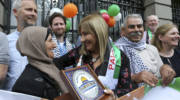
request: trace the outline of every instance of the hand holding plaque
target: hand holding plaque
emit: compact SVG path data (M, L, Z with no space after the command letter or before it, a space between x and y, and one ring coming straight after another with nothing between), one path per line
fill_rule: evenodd
M62 77L66 84L70 92L70 94L75 98L73 99L82 100L96 100L102 98L104 95L104 89L105 89L104 87L98 79L96 75L92 69L87 65L83 66L70 69L64 70L63 70L60 72Z

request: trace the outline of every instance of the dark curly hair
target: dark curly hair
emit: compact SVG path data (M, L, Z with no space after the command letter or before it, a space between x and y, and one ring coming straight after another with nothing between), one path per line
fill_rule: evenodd
M52 26L52 22L54 18L59 17L63 19L66 26L66 17L59 13L56 13L52 14L49 18L49 22L50 26Z

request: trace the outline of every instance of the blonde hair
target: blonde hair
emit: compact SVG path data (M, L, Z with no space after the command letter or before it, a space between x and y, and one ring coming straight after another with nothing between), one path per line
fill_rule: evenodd
M83 18L80 22L79 27L79 31L81 32L82 27L84 31L85 30L88 34L95 34L95 35L97 38L98 43L97 44L99 50L100 56L100 61L103 62L104 60L104 56L108 40L108 27L106 23L102 17L98 14L91 14ZM83 43L80 51L80 54L85 55L89 54L88 53L85 49L85 47Z
M169 31L173 28L176 27L176 28L178 27L174 24L170 23L162 25L161 26L157 28L156 33L155 31L154 36L152 40L152 44L157 47L158 51L161 51L163 48L161 40L160 41L159 36L163 36Z

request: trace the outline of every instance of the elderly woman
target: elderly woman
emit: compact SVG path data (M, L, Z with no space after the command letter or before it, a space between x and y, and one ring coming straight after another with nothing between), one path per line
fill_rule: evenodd
M157 47L158 50L161 58L163 62L163 63L168 64L175 70L177 78L178 77L180 77L180 51L175 48L179 45L178 44L180 37L178 29L176 26L177 25L171 24L163 24L165 25L160 26L155 33L154 40L153 38L152 44Z
M52 59L48 57L48 55L46 52L45 43L45 39L47 36L47 29L42 27L28 27L23 30L17 42L17 49L23 56L27 56L28 60L28 64L26 65L25 69L19 78L16 82L12 90L13 91L31 95L38 96L43 98L52 99L60 95L60 91L62 93L67 92L66 88L62 88L65 86L59 75L59 72L57 68L53 63Z
M106 23L102 17L100 15L96 14L91 14L82 19L79 25L79 30L80 32L82 45L79 47L72 50L68 53L60 58L54 58L53 60L55 64L59 69L63 69L67 66L72 65L80 66L81 65L89 64L90 66L95 72L98 77L98 78L104 86L114 91L114 92L117 96L121 96L133 90L133 87L131 81L130 71L129 60L123 52L118 49L115 45L109 41L108 37L108 27ZM51 52L47 54L52 54ZM48 44L47 47L49 47Z

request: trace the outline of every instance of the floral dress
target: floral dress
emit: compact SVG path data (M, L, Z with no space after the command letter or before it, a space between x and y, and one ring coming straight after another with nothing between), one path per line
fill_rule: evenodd
M115 94L119 97L122 96L136 88L136 86L131 80L129 60L125 54L121 51L121 62L120 73L118 78L118 82L115 89L113 90ZM80 47L73 49L65 55L59 58L54 58L53 61L55 64L60 70L65 68L67 66L72 65L76 66L80 58L80 54L79 53ZM95 69L93 69L92 55L83 55L82 59L83 65L88 64L95 72L97 76L105 76L106 72L107 72L107 68L109 61L110 54L112 46L107 46L107 48L105 54L103 63L102 63Z

